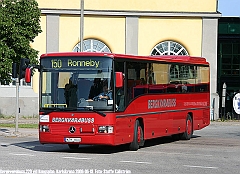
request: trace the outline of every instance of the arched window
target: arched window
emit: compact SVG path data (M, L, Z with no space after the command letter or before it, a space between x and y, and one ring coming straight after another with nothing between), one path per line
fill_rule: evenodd
M102 52L111 53L111 52L108 46L102 42L98 40L92 39L87 39L83 41L83 52ZM80 50L80 42L74 47L73 52L79 52Z
M176 42L172 41L165 41L158 44L152 49L151 54L152 55L188 55L188 53L186 49L180 44ZM178 79L181 78L187 78L185 77L190 71L190 66L180 66L176 64L177 65L171 65L170 68L170 80Z
M166 41L162 42L158 44L152 49L151 54L152 55L188 55L188 53L186 49L180 44L176 42L172 41Z

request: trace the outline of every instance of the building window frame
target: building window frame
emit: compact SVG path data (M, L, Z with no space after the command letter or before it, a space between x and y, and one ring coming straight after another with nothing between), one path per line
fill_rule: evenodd
M185 47L180 44L180 43L173 41L167 40L169 41L164 41L159 43L155 46L154 47L151 51L151 55L183 55L181 56L185 55L187 56L189 55L188 52ZM172 64L170 67L170 79L173 80L177 77L179 77L180 73L179 65L175 64ZM189 67L186 69L181 69L181 70L185 72L189 72L190 71Z
M83 42L83 52L102 52L111 53L111 51L109 47L103 42L99 40L95 39L85 39ZM74 46L73 51L74 52L80 52L80 46L81 42L78 43L78 44Z
M180 44L180 43L173 41L167 40L169 41L164 41L159 43L155 46L154 47L151 51L151 55L189 55L188 52L185 47Z

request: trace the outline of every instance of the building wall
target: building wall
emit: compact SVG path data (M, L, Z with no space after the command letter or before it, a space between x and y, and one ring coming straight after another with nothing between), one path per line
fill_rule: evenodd
M202 20L199 18L180 18L163 17L153 18L147 17L149 18L143 18L139 19L139 41L138 45L139 51L139 55L150 55L151 51L155 45L161 42L168 40L176 41L185 47L191 56L201 56L202 28Z
M175 12L216 12L217 1L215 0L190 0L192 1L186 0L173 0L169 1L163 0L147 0L149 1L143 0L119 0L115 1L111 0L93 0L85 1L87 0L84 1L85 7L86 9L99 10L105 10L128 11L155 11L168 12L166 11ZM80 5L80 0L74 0L68 1L66 4L66 0L37 0L38 3L40 8L67 9L79 9Z
M216 60L217 53L216 49L217 41L217 20L220 15L217 11L217 0L173 0L169 1L161 0L120 0L116 1L110 0L94 0L88 1L84 0L84 39L96 39L105 43L110 49L112 53L123 53L139 55L149 55L156 44L165 41L171 40L179 43L187 49L190 56L205 56L210 63L211 67L211 93L216 94ZM49 52L71 52L76 44L80 41L80 0L73 0L66 2L66 0L37 0L42 13L41 20L42 33L37 36L31 46L39 51L39 56L44 53ZM35 73L33 80L33 93L38 95L39 86L38 79L39 73ZM36 108L36 114L39 108Z
M38 115L38 94L37 94L30 89L32 88L26 87L23 87L19 88L19 99L18 101L20 110L19 115L19 116L34 117ZM17 111L16 106L17 106L16 91L16 87L14 86L9 87L7 86L1 86L0 89L1 93L0 94L0 115L7 116L15 116Z
M100 40L106 44L110 49L112 52L117 53L123 53L125 48L124 46L125 38L125 18L123 17L118 17L104 16L100 17L92 16L87 16L85 17L84 18L84 39L92 38ZM64 51L72 51L74 47L80 40L80 24L79 26L80 21L79 16L68 15L67 15L60 16L59 21L60 21L59 32L60 39L59 42L59 51L63 52Z

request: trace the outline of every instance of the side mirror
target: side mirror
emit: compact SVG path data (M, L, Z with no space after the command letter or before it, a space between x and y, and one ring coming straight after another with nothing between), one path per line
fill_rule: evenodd
M25 81L26 83L30 83L31 81L32 70L29 66L27 69L26 67L25 74Z
M115 72L115 75L116 83L115 83L117 88L123 87L123 73L121 72Z

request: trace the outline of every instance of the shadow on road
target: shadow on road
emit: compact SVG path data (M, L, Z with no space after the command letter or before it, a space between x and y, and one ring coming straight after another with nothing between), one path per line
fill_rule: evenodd
M78 149L69 149L68 145L66 144L47 144L43 145L38 142L40 141L28 141L24 142L16 143L11 144L11 145L35 151L47 152L51 152L70 153L80 153L99 154L110 154L122 152L130 150L129 149L129 144L115 146L95 145L80 145ZM169 143L172 143L180 140L170 136L169 137L165 137L157 138L149 140L145 140L145 146L140 148L143 149L147 147L151 147ZM193 138L197 138L200 136L193 136Z

